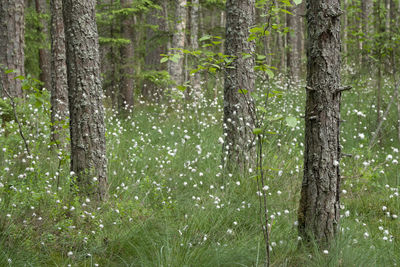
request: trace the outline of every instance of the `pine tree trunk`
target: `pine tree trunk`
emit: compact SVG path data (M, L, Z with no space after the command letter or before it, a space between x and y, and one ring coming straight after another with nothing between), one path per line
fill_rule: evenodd
M161 71L166 70L166 64L160 64L161 54L166 54L169 40L169 34L167 22L165 15L165 10L152 9L146 17L147 24L159 26L157 30L153 29L150 26L146 31L145 59L144 70L147 71ZM161 98L163 93L163 87L156 83L150 78L143 81L142 94L144 98L148 100L157 101ZM165 7L167 5L164 3Z
M50 61L50 54L47 48L40 48L39 51L39 66L41 71L40 74L39 78L43 83L44 88L50 90L51 82L51 73L50 69L51 65ZM49 13L48 12L47 1L45 0L35 0L36 12L41 15ZM47 44L49 40L48 39L49 33L47 20L42 18L41 20L40 18L40 24L41 24L39 32L42 32L45 37L44 44L45 45Z
M187 0L176 0L176 9L175 18L176 16L175 31L172 40L172 48L183 49L185 46L185 40L186 18L186 8ZM169 61L170 65L170 74L172 79L177 85L181 85L184 80L184 75L183 71L184 57L182 52L178 50L174 50L173 53L181 54L181 58L177 62Z
M297 56L296 57L297 52L297 48L296 46L297 44L295 36L296 28L295 20L295 16L293 15L294 9L293 7L288 7L288 11L292 13L293 14L286 14L286 25L289 29L290 30L287 34L286 61L287 72L289 81L296 81L297 79L297 71L296 73L297 68L296 67L298 63L296 62Z
M198 30L199 10L199 0L192 0L191 2L190 15L190 39L191 47L194 51L199 49L198 38L198 34L199 28ZM197 99L201 97L200 79L200 75L198 72L191 76L191 84L193 89L193 93L196 100Z
M340 87L340 68L341 64L340 53L340 17L341 12L339 0L306 0L307 10L306 16L307 22L307 93L305 123L305 137L304 174L301 192L301 196L298 214L299 230L300 235L307 241L314 237L322 245L330 242L338 230L339 220L339 195L340 175L339 170L340 152L339 137L340 103L341 96Z
M104 111L102 102L103 98L100 77L100 67L99 56L98 35L96 23L95 10L96 0L90 0L84 1L76 0L63 0L63 16L65 25L68 83L70 118L71 152L71 169L77 176L77 182L81 191L93 197L98 200L104 200L107 195L107 166L105 132Z
M51 95L51 103L52 141L56 142L63 145L68 134L62 126L69 116L68 107L68 88L67 77L66 56L65 41L64 26L62 10L62 0L50 0L51 18Z
M121 26L122 32L122 37L126 39L130 40L130 43L121 47L122 71L120 85L120 95L121 99L119 101L120 105L120 110L125 109L125 108L129 109L133 108L134 101L133 99L134 79L133 77L134 73L133 64L134 50L132 38L132 32L131 30L132 20L128 18L124 18ZM132 0L121 0L121 6L124 8L128 8L132 6Z
M250 93L253 89L255 81L254 66L254 58L250 57L244 58L244 53L251 54L255 53L255 43L247 41L249 34L249 30L253 26L255 13L255 0L226 0L226 35L225 50L226 54L235 57L230 67L225 69L224 102L224 121L223 130L225 138L223 146L223 160L226 167L231 170L236 168L240 171L245 171L249 168L253 168L255 163L256 151L252 141L254 140L253 130L255 126L254 102L251 97ZM239 93L239 90L246 90L249 92L245 94Z
M370 38L371 28L370 18L372 10L372 0L362 0L361 3L362 14L361 18L362 26L362 31L365 35L367 39ZM363 71L367 70L368 69L369 61L370 61L368 56L366 52L362 50L362 67Z
M0 96L5 96L6 94L2 91L4 87L13 97L23 97L22 84L20 79L13 79L19 75L25 75L24 62L24 50L25 40L24 35L25 31L24 18L24 13L25 5L23 0L1 0L0 3L0 84ZM17 72L6 74L4 73L3 68L10 70L14 70Z

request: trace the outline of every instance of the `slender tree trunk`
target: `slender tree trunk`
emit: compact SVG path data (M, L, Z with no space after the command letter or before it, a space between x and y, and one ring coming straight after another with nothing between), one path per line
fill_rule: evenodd
M106 199L108 186L107 181L107 166L105 132L104 111L102 102L103 98L100 77L100 67L99 56L98 35L96 23L95 10L96 0L90 0L84 1L76 0L63 0L63 15L65 26L69 101L70 117L71 152L71 169L77 176L77 181L81 191L92 196L98 200L102 200Z
M249 34L249 30L253 26L255 13L255 0L226 0L226 37L225 48L226 54L234 57L233 61L230 67L225 69L224 102L224 119L223 130L225 138L223 146L223 160L226 167L231 170L236 168L243 172L254 167L256 154L255 147L253 143L254 138L253 131L255 124L254 103L249 92L240 94L240 90L252 91L255 83L254 64L254 57L243 58L244 53L253 54L255 51L255 43L247 41Z
M185 40L186 18L186 4L187 4L186 0L176 0L176 11L175 18L176 16L175 30L172 41L172 48L183 49L185 46ZM170 65L170 74L173 81L178 85L182 84L184 80L184 74L183 70L184 58L183 53L178 50L173 51L173 52L181 55L181 58L177 62L169 61Z
M121 47L121 57L123 66L122 67L122 73L120 85L120 110L125 109L125 108L129 109L133 108L134 100L133 101L134 87L134 79L133 77L134 73L133 64L134 50L132 38L132 29L131 31L132 20L128 18L124 18L121 26L122 32L122 37L126 39L130 40L130 43ZM121 6L124 8L128 8L132 6L133 0L121 0Z
M165 15L162 15L166 12L155 9L151 10L147 16L147 24L152 25L157 25L159 29L155 30L149 27L146 31L146 44L145 63L144 67L145 71L161 71L166 69L165 64L160 64L161 54L166 54L169 40L169 34L167 22ZM145 79L143 85L142 90L142 94L145 99L158 101L161 97L163 92L163 88L151 79Z
M190 34L190 39L191 47L194 51L199 49L198 38L198 33L199 29L198 25L199 17L199 0L192 0L191 4L190 13L190 27L191 25ZM191 76L191 83L193 90L194 95L196 99L200 98L201 96L200 79L200 75L199 73L195 73L195 74Z
M23 97L22 84L20 79L13 79L19 75L25 75L24 62L24 47L25 41L24 36L25 32L24 17L24 11L25 5L23 0L1 0L0 3L0 84L1 82L0 90L7 89L11 96L16 97ZM3 68L16 71L14 73L4 73ZM0 96L5 96L4 92L0 91Z
M348 18L346 10L347 10L347 4L348 0L343 0L343 10L346 12L344 12L342 17L343 19L343 32L342 30L343 35L342 52L345 56L346 60L347 59L347 55L348 47L347 49L348 31Z
M297 56L297 48L296 46L297 44L295 36L296 31L295 16L293 15L294 9L293 7L289 7L287 10L293 14L286 14L286 25L289 29L289 33L288 31L287 35L286 59L287 71L289 81L296 81L297 79L297 65L298 63L296 62Z
M39 66L41 71L39 78L43 83L44 88L50 90L51 84L51 73L50 69L51 65L50 60L51 62L49 50L45 47L39 49ZM35 0L36 12L41 15L48 13L47 0ZM40 32L42 32L45 37L44 46L46 46L49 40L48 39L49 33L47 20L42 18L40 21Z
M340 21L339 17L341 13L340 0L307 0L306 4L307 8L307 85L307 93L305 123L305 137L304 174L301 192L301 196L298 214L299 230L300 235L307 241L314 237L322 245L330 242L338 230L339 220L339 195L340 175L339 171L340 151L339 136L340 106L341 93L340 88Z
M303 1L300 5L298 9L298 16L297 14L298 22L298 32L296 36L297 36L297 45L298 53L297 51L298 56L299 68L299 76L303 74L304 70L302 59L304 54L305 39L304 35L305 31L305 22L304 18L305 10L305 1Z
M69 116L68 107L68 90L67 77L66 58L65 41L64 26L62 10L62 0L50 0L51 18L51 74L51 103L52 141L56 142L63 145L68 134L62 126Z
M370 18L372 10L372 0L362 0L361 3L362 14L361 18L362 24L362 30L365 35L366 39L370 38L371 28ZM369 61L370 61L366 51L362 51L362 67L364 73L369 67Z

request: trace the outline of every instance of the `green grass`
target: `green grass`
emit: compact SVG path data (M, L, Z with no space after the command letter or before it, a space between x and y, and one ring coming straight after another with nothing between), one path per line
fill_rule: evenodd
M3 133L0 138L0 182L0 266L96 266L210 266L264 266L265 248L261 229L256 179L251 175L245 177L224 172L221 168L221 145L218 140L222 133L221 124L222 112L221 103L206 100L198 105L182 102L159 105L139 103L130 117L121 119L111 110L107 111L107 142L109 171L110 199L105 203L94 203L72 194L67 157L59 170L57 154L48 148L49 132L48 117L44 111L40 117L33 114L33 107L24 106L24 131L29 137L33 158L27 159L15 124L8 123L7 130L11 133L5 138ZM342 126L342 139L343 151L354 155L342 161L343 182L341 232L326 255L314 245L307 248L299 246L296 224L299 193L302 177L303 123L300 118L304 109L304 92L300 89L290 91L281 98L272 99L269 109L269 115L297 116L299 123L295 128L289 128L283 120L268 122L268 130L277 133L268 137L264 147L269 211L271 225L271 266L393 266L400 264L400 219L392 216L400 216L398 153L399 144L396 140L395 113L391 114L386 123L381 142L371 150L367 148L374 126L374 113L370 106L373 100L373 90L355 87L354 91L348 93L343 97L342 116L346 121ZM284 84L275 83L275 89L286 88ZM58 170L61 188L56 188Z

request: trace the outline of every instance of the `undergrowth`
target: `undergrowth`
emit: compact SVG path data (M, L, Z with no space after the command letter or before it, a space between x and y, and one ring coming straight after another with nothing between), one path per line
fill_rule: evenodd
M216 100L203 100L197 103L181 101L160 104L138 103L132 113L124 117L111 109L107 110L107 140L110 198L106 203L98 203L72 193L67 153L60 154L50 146L49 110L47 105L37 104L38 96L31 96L20 102L18 113L33 156L28 157L14 120L7 121L1 129L0 147L0 266L263 266L265 250L261 227L255 172L246 177L222 171L221 163L222 111L221 96ZM268 204L271 226L271 266L395 266L400 264L400 203L399 198L400 176L398 172L399 144L396 138L396 114L391 114L386 120L380 143L369 149L368 144L376 125L373 104L374 94L372 89L354 85L355 89L343 96L341 135L343 151L353 155L341 161L342 185L342 200L340 233L330 249L322 252L315 246L304 248L300 244L296 226L298 201L301 182L304 144L303 126L304 92L300 84L288 91L288 85L276 81L273 88L284 92L282 97L274 97L268 105L266 122L269 133L265 141L264 155L268 189ZM292 128L284 122L287 115L297 118L298 124ZM49 99L45 94L39 98Z

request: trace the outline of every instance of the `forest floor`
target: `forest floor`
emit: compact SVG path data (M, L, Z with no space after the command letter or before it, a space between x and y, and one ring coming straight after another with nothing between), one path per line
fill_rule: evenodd
M18 133L16 123L8 123L0 136L0 259L1 266L263 266L265 258L265 245L261 228L259 199L257 193L256 172L245 177L232 173L225 173L221 168L222 102L221 97L217 100L205 100L195 104L179 100L163 104L149 104L138 102L133 113L123 119L111 110L107 110L107 141L110 193L108 202L99 203L74 195L68 168L68 155L66 151L58 153L49 148L49 126L48 105L36 105L30 97L21 112L21 118L33 157L25 157L23 141ZM273 89L283 91L271 98L267 108L268 116L265 122L269 133L263 149L268 197L267 202L271 226L271 266L400 266L400 202L399 143L396 137L396 113L390 114L385 122L379 143L369 148L371 136L376 127L375 94L372 88L356 84L352 91L344 93L342 107L341 143L344 152L352 155L341 160L341 213L340 232L334 244L328 250L320 251L315 247L308 248L300 247L296 225L299 194L302 176L304 141L304 124L302 118L305 102L304 90L299 86L288 91L286 85L277 82ZM297 118L298 124L292 128L284 122L288 115ZM387 104L392 89L388 88L384 99Z

